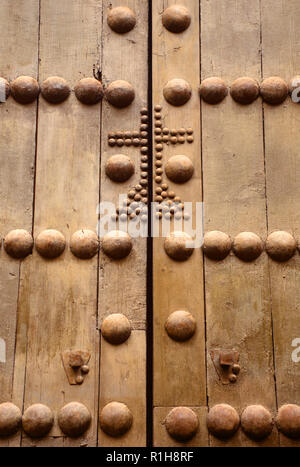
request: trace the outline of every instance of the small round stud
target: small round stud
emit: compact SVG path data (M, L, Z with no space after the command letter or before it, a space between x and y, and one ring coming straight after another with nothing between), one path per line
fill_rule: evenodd
M234 81L231 86L230 91L232 98L237 102L243 105L248 105L255 101L259 95L260 90L257 81L251 78L247 77L241 77Z
M74 233L71 238L70 243L70 248L72 253L77 257L81 259L89 259L93 257L98 252L99 248L99 240L95 232L86 229L82 229Z
M204 101L210 104L214 105L219 103L224 100L228 93L228 89L225 82L221 79L217 77L212 77L204 80L201 84L199 90L200 95Z
M102 334L105 340L114 345L119 345L123 343L130 337L131 331L131 326L129 321L126 316L122 314L116 313L117 314L112 314L105 318L102 324L101 329Z
M204 254L209 258L213 260L218 261L225 259L228 255L230 251L232 246L232 242L229 236L223 232L217 231L210 231L204 235L203 248Z
M84 374L88 374L90 369L88 365L82 365L81 368L81 372Z
M21 229L17 229L9 232L6 236L4 240L4 248L7 254L17 259L22 259L31 254L33 246L33 239L30 233L25 230Z
M22 104L27 104L31 103L36 100L39 94L40 90L38 82L34 78L26 76L20 76L12 82L10 87L13 98L18 102Z
M186 261L192 254L194 250L191 246L187 245L193 241L190 236L184 232L174 231L170 236L165 239L164 246L167 255L171 258L177 261Z
M118 80L109 84L105 92L106 98L110 104L118 108L123 108L129 106L133 101L135 97L135 92L133 86L129 82L122 80Z
M243 412L241 416L241 426L246 435L255 440L260 440L265 438L270 435L272 431L274 423L271 413L264 407L260 405L251 405L246 408Z
M242 232L235 237L233 243L233 250L236 256L243 261L248 262L252 261L258 258L261 254L263 250L264 245L260 237L255 234L251 232Z
M172 438L180 442L185 442L193 438L196 434L199 428L199 421L198 417L195 412L191 409L187 407L176 407L171 410L168 414L165 420L165 426L167 431Z
M66 244L65 237L58 230L49 229L40 233L37 237L35 241L35 245L36 249L40 255L46 258L52 259L57 257L61 255L65 249Z
M163 26L169 31L175 33L180 33L186 30L190 26L191 20L191 16L189 10L185 6L181 5L172 5L163 12L162 19Z
M287 232L283 231L275 231L268 236L266 243L266 250L268 254L272 259L276 261L283 262L288 260L294 255L296 251L297 245L296 241L292 235Z
M65 79L60 77L54 76L48 78L42 83L41 88L41 93L45 100L51 103L56 104L61 103L69 97L71 91L69 86Z
M127 181L134 173L134 165L132 161L128 156L122 154L118 154L112 156L107 160L105 168L106 174L110 179L114 181L119 183Z
M22 416L21 412L19 408L13 404L9 402L4 403L0 404L0 436L10 436L16 433L19 429L21 424Z
M196 329L196 321L192 314L187 311L180 310L172 313L168 318L165 324L165 328L167 333L173 340L181 342L189 340L194 334Z
M281 407L278 411L276 422L279 431L280 431L285 435L290 438L297 439L295 438L300 438L300 406L293 404L286 404Z
M77 99L81 102L86 105L94 105L101 101L103 97L103 87L100 81L94 78L82 78L76 85L74 89Z
M218 404L211 408L207 416L207 426L210 433L217 438L224 439L232 437L239 427L240 422L240 418L237 412L234 408L227 404Z
M113 8L109 11L107 19L108 24L111 29L116 32L120 34L126 33L130 31L135 27L136 23L136 18L134 12L129 8L125 6L120 6Z
M285 81L278 77L271 77L266 79L261 83L260 90L261 95L265 102L272 105L278 105L284 102L288 94L288 87Z
M60 411L58 415L58 423L63 433L70 437L77 437L81 435L89 428L91 421L91 415L89 411L86 406L81 403L75 402L71 402L63 407Z
M163 93L165 98L167 102L174 106L181 106L188 102L192 94L192 90L190 84L186 81L182 79L172 79L164 86Z
M54 423L54 417L52 411L46 405L40 404L34 404L26 409L23 415L22 419L22 423L24 431L31 437L37 437L39 438L47 435L51 429Z
M102 242L102 246L104 253L108 256L113 259L122 259L128 256L131 251L133 246L131 237L125 232L121 231L111 231L105 235Z
M8 81L4 78L0 77L0 103L6 101L8 98L10 94L10 86Z
M133 417L131 412L127 406L123 403L117 402L110 402L101 410L100 417L100 425L102 430L108 435L114 437L119 437L123 435L129 431L132 425L133 421Z
M166 164L165 169L166 174L169 179L176 183L184 183L188 181L192 176L194 172L194 167L192 162L187 156L183 155L175 155L170 158Z

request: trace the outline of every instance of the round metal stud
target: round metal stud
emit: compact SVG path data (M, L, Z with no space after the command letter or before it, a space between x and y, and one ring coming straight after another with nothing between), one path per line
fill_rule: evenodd
M121 231L111 231L105 235L102 242L102 246L104 253L113 259L122 259L126 257L130 254L133 245L131 237L125 232Z
M46 258L52 259L57 257L61 255L65 249L66 243L65 238L62 233L56 230L49 229L40 233L37 237L35 241L35 245L36 249L40 255Z
M171 233L171 235L165 239L164 246L167 255L174 260L179 261L186 261L192 254L194 250L191 246L187 246L188 243L193 242L190 236L184 232L176 231Z
M266 250L268 254L272 259L276 261L283 262L288 260L294 255L296 251L297 245L296 241L292 235L287 232L283 231L275 231L268 236L266 243Z
M2 98L5 98L6 101L10 94L10 86L8 81L4 78L0 77L0 89L1 103L4 99Z
M16 433L19 429L21 424L22 416L21 412L19 408L13 404L9 402L4 403L0 404L0 436L10 436Z
M163 26L169 31L175 33L180 33L186 30L190 26L191 20L191 16L189 10L185 6L181 5L172 5L163 12L162 19Z
M295 438L300 438L300 406L293 404L286 404L281 407L278 412L276 419L276 423L279 431L280 431L285 435L290 438L297 439Z
M251 232L242 232L235 237L233 243L233 250L236 256L243 261L248 262L252 261L259 257L264 249L264 245L260 237L255 234Z
M136 18L134 12L129 8L125 6L120 6L113 8L109 11L107 19L108 24L111 29L116 32L120 34L126 33L130 31L135 27L136 23Z
M241 77L234 81L231 86L230 91L232 98L237 102L243 105L248 105L255 101L259 95L260 90L259 85L256 80L248 77Z
M132 425L133 421L133 417L131 412L128 407L124 404L119 402L110 402L101 410L100 417L100 425L102 430L108 435L114 437L119 437L123 435L129 431Z
M52 411L46 405L40 404L34 404L25 410L22 419L22 423L24 431L31 437L36 437L40 438L48 434L52 427L54 423L54 417Z
M282 78L278 77L271 77L266 79L261 83L260 90L261 95L265 102L272 105L278 105L284 102L288 94L288 87L286 83Z
M168 318L165 324L165 328L167 333L168 333L169 337L176 341L182 342L190 339L194 335L196 328L196 322L192 314L187 311L180 310L172 313Z
M167 102L174 106L181 106L188 102L192 94L192 90L190 84L186 81L182 79L172 79L164 86L163 93L165 98Z
M211 408L207 416L207 426L210 433L217 438L224 439L232 437L239 427L240 422L240 418L237 412L234 408L227 404L219 404Z
M89 428L91 421L91 415L89 411L86 406L81 403L75 402L71 402L63 407L60 411L58 415L58 423L63 433L70 437L77 437L81 435Z
M270 435L272 431L274 423L271 413L264 407L260 405L251 405L246 408L243 412L241 416L241 426L244 432L252 439L256 440L260 440L265 438Z
M171 437L180 442L185 442L193 438L196 434L199 428L199 421L198 417L195 412L191 409L187 407L176 407L171 410L168 414L165 420L165 426L167 431Z
M229 236L223 232L217 231L210 231L204 235L203 248L204 254L209 258L213 260L218 261L225 259L228 255L230 251L232 246L232 242Z
M21 229L17 229L9 232L6 236L4 240L4 247L7 254L17 259L22 259L31 254L33 246L33 239L30 233L25 230Z
M94 105L101 101L103 97L104 92L103 91L103 87L100 81L94 78L82 78L76 85L74 89L77 99L81 102L86 105Z
M132 103L135 97L135 92L133 86L129 82L122 80L118 80L109 84L105 92L106 98L110 104L118 108L122 108L126 107Z
M135 168L133 163L131 159L127 156L122 154L118 154L112 156L107 160L105 168L106 174L109 178L115 182L119 182L119 183L127 181L134 173Z
M51 103L56 104L61 103L69 97L71 91L69 86L65 79L60 77L54 76L48 78L42 83L41 88L41 93L45 100Z
M116 313L117 314L112 314L105 318L102 324L101 329L102 334L106 341L114 345L119 345L125 342L129 337L131 333L131 326L129 321L125 315Z
M221 79L217 77L212 77L204 80L201 84L199 90L200 95L204 101L210 104L214 105L219 103L226 97L228 93L228 89L225 82Z
M169 179L176 183L184 183L188 181L192 176L194 172L194 167L191 160L187 156L183 155L175 155L170 158L166 164L165 169L166 174Z
M12 82L10 87L13 98L18 102L22 104L28 104L34 101L38 97L40 90L38 82L34 78L26 76L20 76Z
M82 229L74 233L71 238L70 243L70 248L72 253L77 257L81 259L89 259L93 257L98 252L99 248L99 240L95 232L86 229Z

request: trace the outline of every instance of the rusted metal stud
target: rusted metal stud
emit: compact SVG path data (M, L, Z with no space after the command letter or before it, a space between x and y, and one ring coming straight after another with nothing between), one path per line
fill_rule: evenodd
M35 245L36 249L40 255L46 258L51 259L55 258L59 256L64 252L66 244L65 238L61 232L52 229L48 229L40 233L35 240Z
M238 413L234 408L227 404L218 404L211 408L207 416L207 426L210 433L217 438L226 439L232 437L238 429L240 424L240 418Z
M120 34L126 33L130 31L135 27L136 23L136 17L134 12L129 8L125 6L119 6L111 9L108 13L107 21L110 28L114 31Z
M86 406L81 403L77 402L71 402L63 407L60 411L58 415L58 423L63 433L70 437L77 437L81 435L89 428L91 421L91 416L90 412Z
M102 83L98 80L94 78L83 78L76 84L74 89L77 99L81 102L86 105L94 105L101 101L104 93Z
M120 231L111 231L105 235L102 241L102 249L106 255L113 259L122 259L128 256L131 251L133 246L131 237L126 232Z
M264 248L264 244L259 236L251 232L242 232L235 237L233 243L233 250L236 256L243 261L248 262L252 261L258 258L261 254Z
M23 428L27 435L31 436L29 437L39 438L43 437L47 435L51 429L54 423L54 417L52 412L48 406L39 403L29 406L25 411L22 418L22 422Z
M129 321L126 316L122 314L116 313L117 314L112 314L105 318L102 324L101 328L101 332L105 340L110 343L114 345L119 345L123 343L130 337L131 331L131 325Z
M70 351L69 356L69 365L73 368L80 368L83 364L83 357L82 352L78 351Z
M4 78L0 77L0 103L1 103L5 102L8 98L10 94L10 86L8 81Z
M261 95L265 102L272 105L278 105L284 102L288 94L288 87L286 82L282 78L278 77L271 77L266 79L261 83L260 87L260 91Z
M88 365L82 365L81 368L82 373L84 374L88 374L90 369Z
M184 183L188 181L192 176L194 172L194 167L192 162L187 156L183 155L176 155L171 157L168 161L165 166L165 170L167 177L171 180L176 183Z
M106 98L110 104L118 108L123 108L129 106L133 101L135 97L135 92L133 86L129 82L122 80L118 80L109 84L105 92Z
M17 259L22 259L31 254L33 246L33 239L30 233L25 230L21 229L17 229L9 232L6 236L4 240L4 248L7 254Z
M22 104L28 104L32 102L37 99L38 95L39 95L40 89L38 82L34 78L27 76L20 76L13 81L10 86L12 97L18 102Z
M81 259L89 259L93 257L98 252L99 248L99 241L98 237L95 232L87 229L83 229L74 233L71 238L70 243L70 248L72 253L77 257Z
M71 91L69 85L64 78L56 76L47 78L42 84L41 87L41 93L45 100L51 103L56 104L61 103L69 97Z
M232 242L229 236L223 232L217 231L211 231L204 234L203 249L204 255L213 260L218 261L225 259L228 255L230 251L232 246Z
M270 435L273 429L274 423L273 418L270 412L264 407L260 405L252 405L247 407L246 407L241 416L241 427L248 437L254 440L261 440L265 438Z
M300 438L300 406L293 404L286 404L279 408L276 419L276 423L279 431L283 433L287 437L294 439Z
M191 97L192 91L190 84L186 81L182 79L172 79L164 86L163 93L164 97L168 103L174 106L181 106L187 103Z
M176 341L182 342L190 339L194 334L196 330L196 321L190 312L182 310L174 312L170 314L165 324L165 328L167 333L169 337Z
M204 101L210 104L214 105L219 103L224 100L228 93L228 89L225 82L221 78L215 77L211 77L204 80L201 84L199 90L200 95Z
M297 245L296 241L292 235L287 232L283 231L275 231L268 236L266 243L266 250L268 254L272 259L276 261L283 262L288 260L294 255L296 251Z
M186 261L192 254L194 250L189 244L193 241L190 236L184 232L176 231L171 233L171 235L165 239L164 245L165 251L168 256L174 260L179 261Z
M134 169L134 164L130 158L126 155L121 154L117 154L110 157L107 161L105 167L106 174L109 178L115 182L119 182L119 183L127 181L134 173L135 167Z
M189 10L185 6L181 5L172 5L163 12L162 19L163 26L169 31L175 33L180 33L186 30L190 26L191 20L191 16Z
M16 433L19 429L21 424L22 416L20 409L15 405L9 402L4 403L0 404L0 436L2 437L6 436L10 436Z
M129 431L132 425L133 421L133 417L131 412L129 408L123 403L114 401L109 403L102 408L100 415L100 425L102 430L108 435L114 437L119 437L123 435Z
M199 428L199 421L198 417L195 412L191 409L187 407L176 407L171 410L168 414L164 422L167 431L170 436L174 439L180 442L184 442L188 441L193 438L196 434Z
M243 105L248 105L255 101L259 95L260 90L259 85L257 81L251 78L247 77L242 77L235 80L232 84L230 90L231 97L237 102Z

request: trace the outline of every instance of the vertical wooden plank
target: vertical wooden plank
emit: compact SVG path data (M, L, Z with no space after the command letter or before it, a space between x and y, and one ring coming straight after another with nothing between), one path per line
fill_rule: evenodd
M166 407L179 406L206 407L205 342L202 253L199 248L194 250L192 255L186 262L178 262L168 257L164 249L164 235L153 239L153 318L154 332L153 347L154 369L154 406L159 408L154 410L154 424L155 446L164 446L166 441L161 429L160 413L164 413ZM164 166L171 156L182 154L190 158L194 166L194 175L187 183L177 184L168 179L164 172L162 183L168 184L168 191L174 191L183 202L192 202L195 214L195 202L201 203L202 199L201 177L199 96L197 90L199 82L199 44L197 40L199 36L199 1L172 1L154 0L152 17L153 23L153 49L152 54L153 74L152 81L153 105L162 107L154 112L153 127L159 119L164 127L178 130L182 128L193 130L193 143L187 143L187 132L185 132L185 144L180 144L177 138L177 144L163 143L162 151L155 145L160 144L154 136L153 173L153 181L154 200L156 189L162 184L156 181L156 154L162 152ZM179 343L169 337L165 329L165 323L170 314L179 310L186 310L194 316L197 326L194 336L188 341ZM167 7L176 4L184 5L189 11L191 16L191 24L184 32L177 34L169 31L162 25L162 14ZM174 107L163 98L163 89L168 81L176 78L183 79L189 83L192 89L192 98L183 107ZM208 442L201 436L190 441L204 445ZM169 446L177 446L176 442L168 437ZM161 119L155 114L161 112Z
M273 414L276 410L274 379L270 295L268 275L268 261L264 252L255 262L245 263L231 253L224 261L218 262L205 258L208 388L209 407L222 403L231 404L240 414L247 405L262 404ZM202 101L202 140L205 232L219 230L228 234L233 238L242 231L254 232L264 240L266 236L266 211L262 112L260 99L248 106L239 105L229 96L218 105L210 105ZM214 76L220 77L229 85L237 78L247 76L260 81L261 71L260 42L260 1L213 0L209 2L201 2L201 80ZM216 350L235 350L239 352L241 371L235 384L222 384L212 361L211 352ZM263 442L257 443L248 439L240 429L232 439L224 443L211 437L211 445L274 445L277 441L276 431Z
M1 239L11 230L18 228L27 229L30 233L32 228L33 183L34 177L36 117L36 103L25 105L18 104L11 96L6 102L0 104L0 147L1 167L0 190L0 231ZM17 0L12 4L9 0L5 0L1 2L0 27L0 75L10 81L21 75L27 75L37 78L38 61L39 0ZM17 306L20 271L20 262L9 257L2 248L0 252L0 289L1 299L0 322L0 338L5 344L4 358L0 359L0 402L12 401L22 409L23 391L23 384L18 391L13 390L15 361L14 356L16 341ZM18 444L20 438L16 436L9 444ZM1 445L6 445L9 441L1 440Z
M299 242L300 226L298 211L300 190L299 181L300 166L298 162L299 156L299 107L288 98L283 105L277 106L264 105L266 160L268 215L268 229L270 234L275 230L284 230L293 235ZM300 404L299 392L300 388L299 363L293 361L292 352L296 349L292 346L293 340L300 337L299 320L299 268L300 264L299 254L297 254L286 263L278 263L269 259L274 327L275 360L278 408L285 404ZM297 32L300 15L298 2L294 0L289 1L281 0L274 2L267 0L262 0L262 22L263 70L264 78L272 76L278 76L289 82L294 76L299 74L300 58L300 44ZM298 446L300 441L292 441L281 435L281 445L288 446Z
M124 314L130 321L133 332L126 342L116 347L106 342L101 337L100 388L100 412L107 403L114 401L125 403L133 414L133 424L130 430L120 438L110 437L99 428L99 446L146 446L146 272L147 256L146 247L146 238L134 238L132 251L129 256L122 260L113 260L100 251L99 303L99 327L107 316L114 313ZM107 18L111 9L121 5L117 0L103 2L103 59L102 64L103 82L107 85L116 80L124 80L130 83L135 91L135 99L131 105L121 109L112 106L107 101L103 101L102 131L101 190L100 194L101 202L110 202L119 207L119 196L123 195L127 200L127 194L141 181L141 148L133 146L113 147L108 145L109 133L137 131L140 135L141 109L147 108L148 78L148 2L140 2L136 0L123 0L122 6L131 8L136 18L136 25L130 32L123 34L116 33L108 26ZM116 154L123 154L129 156L135 167L134 175L125 183L115 183L105 174L105 166L108 158ZM126 230L126 222L116 225L115 230Z
M62 406L74 400L86 405L92 416L92 423L88 431L77 439L64 438L57 424L57 417L47 440L41 440L42 445L96 445L97 436L98 388L98 353L99 347L97 325L97 255L89 260L81 260L72 255L68 245L71 235L79 229L96 230L99 193L100 129L101 105L87 106L80 103L72 92L70 97L61 104L53 105L41 98L39 104L34 236L47 228L57 229L66 237L67 245L64 253L56 260L45 260L35 251L25 264L22 273L19 307L21 323L18 330L20 342L16 356L17 360L26 360L26 379L24 408L38 402L48 405L56 416ZM95 0L64 0L58 3L47 0L41 0L40 63L40 80L57 75L65 78L72 88L79 79L93 76L93 71L100 68L101 19L102 15L101 4ZM91 352L89 364L90 370L82 385L70 385L62 364L61 353L69 350L82 350ZM31 440L24 436L23 445L40 445L39 441Z

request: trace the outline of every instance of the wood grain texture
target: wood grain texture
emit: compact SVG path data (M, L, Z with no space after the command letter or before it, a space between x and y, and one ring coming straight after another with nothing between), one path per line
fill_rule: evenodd
M232 254L225 260L217 263L205 258L205 275L207 343L208 389L209 407L219 403L228 403L241 412L247 405L262 404L272 411L276 410L273 358L270 295L267 258L265 254L252 263L244 263ZM248 106L239 105L229 96L215 107L202 101L202 139L203 157L204 219L205 231L220 230L232 236L244 231L251 231L266 239L266 211L262 111L260 99ZM201 3L201 80L215 75L225 80L229 86L237 77L246 76L260 80L261 72L260 41L260 2L214 0ZM209 353L215 349L236 349L240 355L241 372L235 384L223 385L220 381ZM239 432L236 437L228 441L225 445L276 445L276 435L270 437L262 443L253 443ZM212 437L211 445L224 445ZM218 44L216 48L216 33Z

